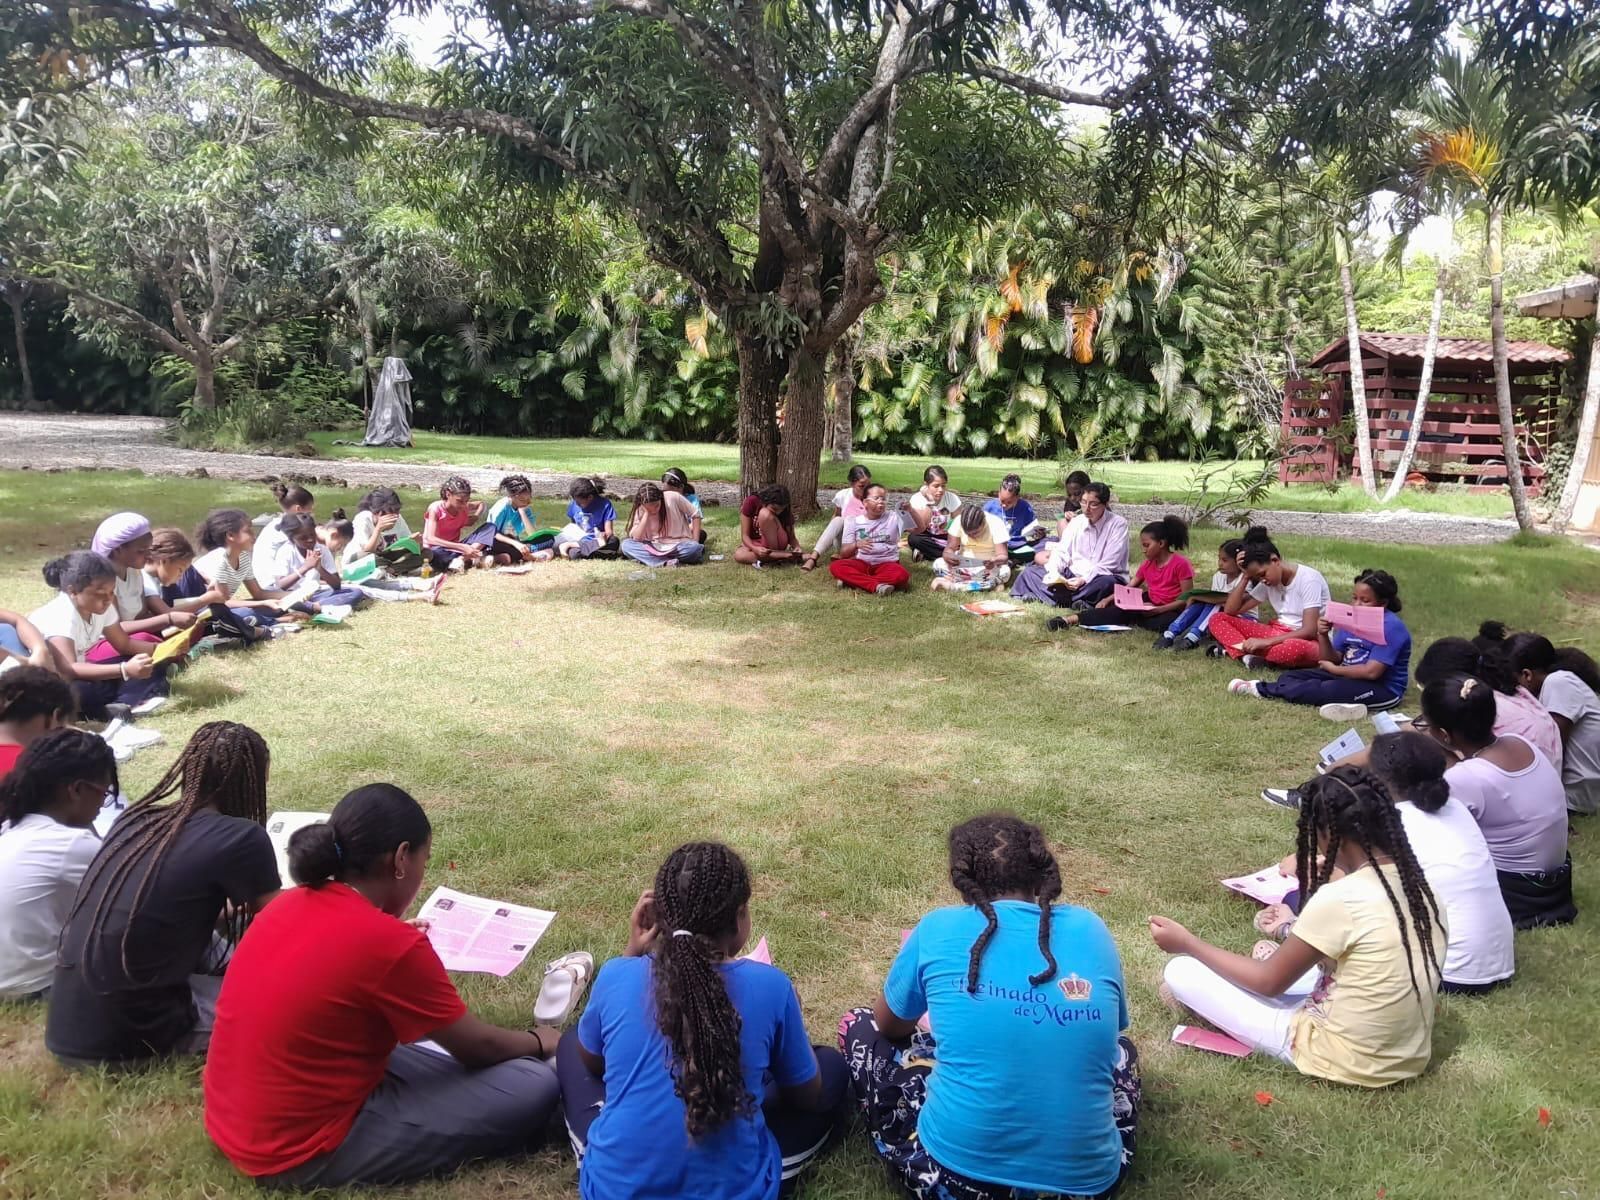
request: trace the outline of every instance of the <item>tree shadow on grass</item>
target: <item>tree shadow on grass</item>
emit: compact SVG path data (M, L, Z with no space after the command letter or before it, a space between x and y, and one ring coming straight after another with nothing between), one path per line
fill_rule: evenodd
M174 699L180 701L184 712L202 712L212 710L240 700L245 694L241 688L216 678L194 679L180 679L174 683L173 693Z

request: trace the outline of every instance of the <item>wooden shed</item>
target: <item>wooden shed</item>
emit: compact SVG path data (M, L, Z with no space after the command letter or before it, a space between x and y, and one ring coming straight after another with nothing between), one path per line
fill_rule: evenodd
M1494 390L1491 342L1476 339L1440 338L1418 450L1411 471L1431 483L1464 483L1477 489L1494 490L1504 486L1503 454ZM1285 383L1282 432L1290 451L1278 469L1281 482L1330 483L1352 465L1353 437L1339 432L1350 410L1348 339L1341 336L1310 360L1317 375ZM1421 334L1362 333L1361 354L1375 462L1381 474L1394 468L1406 443L1419 386L1426 336ZM1544 476L1543 453L1555 431L1560 368L1571 358L1569 352L1538 342L1510 342L1507 353L1526 483L1535 495Z

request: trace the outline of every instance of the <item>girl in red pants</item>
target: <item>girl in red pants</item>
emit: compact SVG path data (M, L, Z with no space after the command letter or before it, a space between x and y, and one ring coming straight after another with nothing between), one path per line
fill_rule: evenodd
M1331 597L1326 579L1313 567L1284 560L1262 526L1253 526L1247 533L1239 558L1242 571L1221 611L1213 616L1208 630L1223 652L1251 667L1312 668L1319 664L1318 622ZM1268 624L1243 620L1239 614L1249 599L1271 606L1275 619Z
M847 517L838 557L829 564L829 571L840 584L882 596L909 588L910 574L899 562L899 543L902 532L915 527L915 520L905 508L893 513L887 512L887 492L882 484L872 484L863 498L864 513Z

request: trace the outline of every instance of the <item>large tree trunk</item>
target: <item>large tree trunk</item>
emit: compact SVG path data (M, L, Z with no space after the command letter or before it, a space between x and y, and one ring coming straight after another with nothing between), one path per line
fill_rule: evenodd
M1341 228L1334 231L1334 243L1346 318L1350 377L1350 392L1355 424L1357 468L1361 474L1363 489L1376 499L1377 493L1360 339L1360 329L1355 304L1355 293L1347 231Z
M856 351L859 336L853 331L836 344L831 354L828 389L832 405L831 435L830 439L831 459L835 462L849 462L853 457L853 397L856 386Z
M782 384L788 372L787 356L752 335L740 332L735 335L740 369L738 405L738 432L740 452L740 493L744 497L778 479L778 430L777 415Z
M1391 503L1402 489L1416 454L1424 420L1436 358L1441 324L1447 266L1442 261L1438 268L1429 328L1424 353L1419 384L1406 443L1389 484L1382 498L1382 503Z
M1534 524L1522 472L1510 386L1507 341L1505 331L1503 289L1503 209L1499 203L1490 205L1488 220L1488 264L1490 280L1491 306L1490 316L1496 403L1500 423L1507 482L1510 491L1515 516L1521 530L1530 531Z
M824 378L821 364L807 351L798 348L790 359L787 390L784 407L783 435L778 457L778 480L789 489L793 513L798 520L808 517L817 510L817 492L823 436L826 428L824 409Z
M215 361L208 352L202 350L197 352L193 364L195 368L195 388L193 402L195 408L208 411L216 409L215 378Z
M1589 364L1577 438L1564 487L1552 523L1557 532L1563 532L1571 520L1589 463L1590 454L1600 416L1600 319L1597 319L1595 332L1591 342Z
M26 410L34 407L35 395L26 343L26 323L23 310L23 295L21 287L11 282L0 287L12 312L17 356L21 378L21 406Z

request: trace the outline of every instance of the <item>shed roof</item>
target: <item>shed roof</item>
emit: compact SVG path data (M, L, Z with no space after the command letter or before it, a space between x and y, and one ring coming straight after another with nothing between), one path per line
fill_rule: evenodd
M1395 361L1421 364L1427 339L1425 334L1364 333L1360 335L1363 356L1374 355ZM1491 344L1489 340L1441 337L1436 356L1436 367L1461 366L1489 366L1493 360ZM1508 360L1512 365L1552 367L1567 363L1572 358L1568 351L1541 342L1513 341L1508 344ZM1347 359L1348 339L1340 336L1322 350L1312 359L1311 366L1320 367Z
M1600 279L1591 274L1580 274L1546 288L1516 297L1514 303L1522 315L1550 319L1577 319L1595 315L1600 294Z

